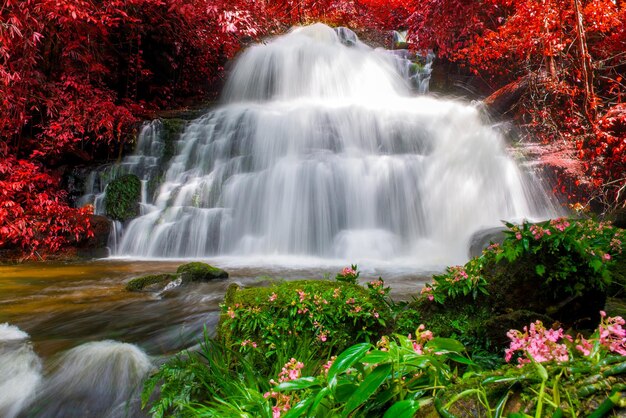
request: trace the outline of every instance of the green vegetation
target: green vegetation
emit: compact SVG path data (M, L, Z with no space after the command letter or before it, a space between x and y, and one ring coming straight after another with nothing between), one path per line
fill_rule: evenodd
M267 287L242 289L231 284L224 302L216 340L205 336L199 351L185 351L161 366L144 387L143 402L154 416L261 417L455 417L474 416L487 417L598 416L626 405L622 394L626 388L626 320L605 314L603 305L595 313L592 324L582 322L571 301L597 292L604 298L613 281L625 233L604 223L560 220L534 225L511 226L502 246L491 245L482 255L463 266L450 267L410 304L392 302L381 278L361 287L356 265L345 269L333 280L277 282ZM513 292L503 280L507 270L510 281L519 287L517 276L524 274L537 291L548 295L541 306L533 303L535 294L506 308L502 307L504 293ZM571 315L557 322L553 315L563 315L564 311L548 309L555 305L568 308ZM517 367L504 363L517 362ZM158 387L158 396L151 398Z
M126 221L135 217L139 214L139 204L141 196L141 181L136 175L124 175L110 182L106 188L105 197L105 207L107 216L115 220Z

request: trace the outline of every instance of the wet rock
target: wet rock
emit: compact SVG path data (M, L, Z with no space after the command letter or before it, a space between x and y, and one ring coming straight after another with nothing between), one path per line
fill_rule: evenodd
M491 243L496 243L500 244L504 241L505 235L503 232L507 229L504 227L495 227L478 231L472 235L470 239L469 256L471 258L476 257L481 255L483 250L487 248Z
M166 273L161 274L147 275L130 280L126 285L126 290L131 291L161 291L171 282L175 281L179 278L179 274Z
M229 277L228 273L223 270L205 263L197 262L191 262L178 267L177 272L181 277L184 283L188 282L203 281L209 281L219 279L225 279Z

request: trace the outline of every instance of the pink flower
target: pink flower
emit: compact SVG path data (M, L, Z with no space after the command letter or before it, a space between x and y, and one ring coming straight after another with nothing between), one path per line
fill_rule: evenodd
M299 289L298 288L297 293L298 293L300 302L303 302L306 298L307 295L303 290Z
M284 365L279 375L279 382L284 382L288 381L295 380L301 377L301 370L305 365L301 362L297 361L295 358L291 358L289 362Z
M517 240L521 240L522 238L522 237L521 233L517 232L515 235L515 236Z
M228 307L227 314L231 319L234 319L236 315L234 311L231 307Z
M574 347L581 352L582 352L584 356L589 356L593 347L593 346L589 341L582 337L580 337L579 344L578 344Z
M271 302L274 302L277 298L277 294L275 292L269 297L269 301Z
M522 357L518 358L518 362L521 367L524 364L529 363L531 358L537 362L545 362L554 360L558 362L564 362L569 360L569 353L565 344L559 343L559 341L565 339L571 341L571 337L564 335L563 329L551 330L544 327L541 321L537 321L524 328L524 333L517 330L510 330L507 335L511 341L510 346L505 352L505 359L508 363L516 351L522 352Z
M609 253L605 253L603 257L605 261L606 259L607 261L611 259L611 255Z
M320 341L325 342L327 341L327 336L326 332L321 332L323 333L320 333L319 337Z
M342 271L342 275L347 276L353 276L357 274L357 272L353 269L350 267L345 267Z

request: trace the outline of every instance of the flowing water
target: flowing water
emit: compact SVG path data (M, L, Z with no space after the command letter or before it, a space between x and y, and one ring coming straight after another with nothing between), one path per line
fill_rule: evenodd
M351 32L318 24L300 29L243 51L231 73L220 106L188 124L175 146L175 157L166 162L163 126L159 120L143 126L134 155L89 176L83 203L93 202L97 213L102 213L105 186L119 174L136 174L142 181L141 216L126 224L117 223L111 242L115 258L80 264L0 266L0 412L0 416L71 417L141 416L136 397L141 380L163 357L194 344L205 326L211 331L219 318L219 304L230 282L251 286L268 284L268 277L320 279L351 263L360 263L364 279L383 276L397 299L416 293L431 272L466 260L469 238L478 230L500 224L502 219L545 218L556 215L555 206L533 174L524 170L507 154L503 138L472 105L415 94L427 90L430 60L422 67L407 60L405 55L370 49ZM129 279L146 273L174 271L183 259L200 259L229 270L231 279L156 292L134 293L123 290Z
M144 215L126 225L115 249L115 255L153 258L227 255L251 257L304 256L375 264L384 259L407 264L450 264L465 261L470 237L478 229L500 225L502 219L544 218L555 212L552 203L541 187L529 180L506 152L502 136L487 123L476 108L459 102L412 95L397 56L368 48L353 37L320 24L297 29L268 43L251 47L239 57L223 92L223 104L188 125L178 144L177 154L166 169L160 186L144 207Z

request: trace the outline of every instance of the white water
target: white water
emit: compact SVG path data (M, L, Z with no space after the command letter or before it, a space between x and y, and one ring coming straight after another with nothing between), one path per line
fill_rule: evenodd
M84 344L74 348L62 355L53 368L53 373L44 382L42 391L38 394L29 414L39 417L103 417L142 416L138 396L141 390L143 380L152 367L150 360L144 352L134 345L112 341L98 341Z
M469 236L481 228L499 225L501 221L554 217L556 210L539 184L529 180L506 153L502 136L483 120L475 106L429 97L413 97L397 57L370 49L344 31L337 32L321 24L296 29L265 44L249 48L239 57L224 91L223 105L191 123L181 138L178 155L170 163L158 193L144 205L144 215L127 224L115 250L118 256L191 258L220 256L273 257L312 257L366 263L405 261L423 265L460 263L466 259Z
M39 387L42 377L42 364L39 358L33 351L32 347L28 341L28 335L16 327L5 323L0 325L0 417L9 418L16 417L19 412L32 401L35 392Z

